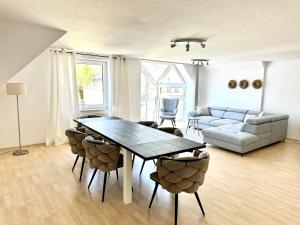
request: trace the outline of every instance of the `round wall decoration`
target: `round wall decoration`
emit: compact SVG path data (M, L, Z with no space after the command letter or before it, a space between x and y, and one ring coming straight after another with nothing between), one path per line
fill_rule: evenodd
M248 87L249 83L247 80L241 80L239 83L239 87L243 89L246 89Z
M234 80L230 80L228 83L228 87L231 89L232 89L236 88L237 84L238 83Z
M256 89L260 89L262 86L262 81L260 79L256 79L258 80L254 80L252 83L252 86Z

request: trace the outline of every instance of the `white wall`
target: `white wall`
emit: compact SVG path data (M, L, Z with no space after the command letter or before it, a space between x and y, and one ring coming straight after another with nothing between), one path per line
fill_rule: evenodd
M205 67L202 67L200 71L200 84L199 97L202 106L210 105L219 106L224 106L242 108L254 110L259 110L262 102L262 89L256 90L251 86L251 82L256 79L263 79L264 68L262 62L252 62L248 63L224 64ZM300 69L300 60L293 60L289 61L270 62L265 72L265 90L263 106L263 110L267 112L276 113L288 114L289 116L288 138L300 140ZM232 90L227 87L227 84L230 79L235 79L239 81L242 79L248 79L250 82L250 86L245 90L238 88Z
M49 55L49 51L47 50L34 60L13 77L9 82L23 82L28 84L28 94L20 97L20 116L21 122L22 144L26 145L30 144L43 143L45 142L45 138L49 107L50 70ZM10 147L18 145L17 115L16 112L16 100L15 96L8 96L5 92L5 85L1 87L0 94L0 103L1 107L0 114L0 122L1 126L0 133L0 148Z
M287 114L290 116L289 120L288 137L294 139L300 140L300 60L290 60L292 61L271 62L267 70L266 76L265 99L264 106L264 110L268 112L282 113Z
M262 93L262 89L254 89L252 86L252 81L256 79L263 79L264 70L261 62L252 62L250 63L239 63L225 64L213 65L205 67L200 68L199 91L200 95L199 97L200 101L200 105L215 106L225 106L229 107L242 108L254 110L260 110L261 99ZM238 84L241 79L245 79L249 81L249 87L246 89L242 89L238 86L234 89L228 88L228 84L229 80L236 80Z

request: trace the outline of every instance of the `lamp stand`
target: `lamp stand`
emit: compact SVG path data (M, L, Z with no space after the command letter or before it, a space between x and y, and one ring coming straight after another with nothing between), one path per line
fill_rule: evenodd
M23 155L28 154L29 151L27 150L22 150L21 145L21 139L20 126L19 111L19 100L18 95L16 95L17 103L17 112L18 122L18 126L19 142L19 150L14 151L13 154L15 156L19 156Z

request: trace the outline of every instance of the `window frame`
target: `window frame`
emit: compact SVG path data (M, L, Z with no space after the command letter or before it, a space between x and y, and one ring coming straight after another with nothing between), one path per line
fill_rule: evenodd
M79 103L79 108L80 112L95 111L100 111L107 110L108 108L108 72L107 68L108 64L107 60L102 59L99 57L86 57L79 55L75 57L75 70L76 90L76 95L78 91L76 71L76 64L82 64L95 65L102 66L103 78L103 104L93 104L83 105Z

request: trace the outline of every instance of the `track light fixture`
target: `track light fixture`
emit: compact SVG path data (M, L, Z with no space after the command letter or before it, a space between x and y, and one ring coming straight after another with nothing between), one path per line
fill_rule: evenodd
M171 48L177 47L176 46L176 42L172 42L174 43L171 43Z
M189 41L186 45L186 51L188 52L190 48L190 46Z
M209 60L207 59L192 59L191 58L192 64L197 65L199 65L204 66L205 64L208 65L209 65Z
M200 43L201 47L204 48L206 47L206 41L208 40L201 38L182 38L184 39L179 39L171 40L171 45L170 43L171 48L173 48L177 46L177 44L184 44L186 48L187 53L189 50L190 52L190 43Z

